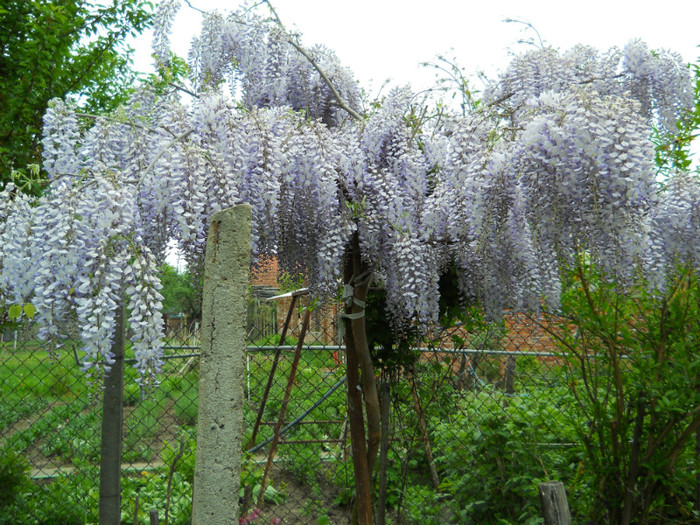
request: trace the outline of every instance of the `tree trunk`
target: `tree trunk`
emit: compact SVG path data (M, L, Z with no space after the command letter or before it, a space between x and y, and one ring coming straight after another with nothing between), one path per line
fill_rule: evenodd
M365 266L362 262L357 232L353 237L346 258L344 272L344 280L347 293L345 314L352 317L345 320L350 325L345 335L346 341L348 387L348 411L355 476L356 496L356 513L353 520L362 525L369 525L373 523L371 488L371 479L379 448L381 433L379 400L375 375L367 340L364 313L364 306L371 278L367 275ZM365 424L363 414L363 400L367 419L367 437L365 437Z

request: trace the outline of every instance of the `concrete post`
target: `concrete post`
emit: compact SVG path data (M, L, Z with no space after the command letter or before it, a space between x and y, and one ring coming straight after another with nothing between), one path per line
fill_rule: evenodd
M237 524L240 477L241 440L243 428L243 414L245 367L245 339L246 303L250 258L250 240L252 208L248 205L241 205L216 213L211 220L206 250L203 291L196 464L194 481L192 525Z
M103 396L103 410L101 430L100 475L99 498L99 525L106 525L119 524L121 516L121 467L123 424L124 362L125 340L125 308L123 302L116 308L115 317L115 334L111 349L114 360L109 373L105 374Z

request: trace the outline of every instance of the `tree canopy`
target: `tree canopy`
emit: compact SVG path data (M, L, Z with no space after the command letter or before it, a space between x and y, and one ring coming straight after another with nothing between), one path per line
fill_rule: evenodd
M148 26L151 15L148 2L140 0L93 2L70 0L6 0L0 7L0 94L0 186L9 181L12 170L23 170L30 164L41 164L41 141L42 119L51 98L73 97L85 112L98 112L112 110L125 101L126 94L134 82L129 49L125 45L126 38L143 30Z

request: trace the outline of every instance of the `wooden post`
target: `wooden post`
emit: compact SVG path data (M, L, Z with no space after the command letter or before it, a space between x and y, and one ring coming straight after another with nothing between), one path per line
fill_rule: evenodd
M511 395L515 393L514 381L515 377L516 365L516 359L514 355L509 355L506 361L504 379L504 385L505 393Z
M386 521L387 480L389 437L390 413L390 387L388 377L382 380L380 389L381 397L381 432L380 449L379 472L379 495L376 521L378 525L385 525Z
M237 522L240 479L240 465L242 446L245 367L245 348L246 300L250 261L250 240L252 208L248 205L240 205L216 213L211 219L205 259L203 295L196 462L193 495L192 525L226 525Z
M284 396L276 424L273 433L273 438L264 473L260 486L260 491L257 503L257 508L262 508L264 500L268 477L271 470L284 421L289 400L291 396L293 387L295 381L297 369L309 324L311 310L307 308L304 318L294 357L289 374Z
M572 521L564 485L561 482L553 481L539 484L539 494L542 507L542 511L545 525L572 525Z
M285 342L286 336L298 298L302 293L297 291L292 293L290 305L288 311L281 335L279 344L277 346L272 365L261 401L251 437L246 448L251 449L255 446L255 442L262 419L266 405L268 396L272 386L282 350L281 349Z
M111 350L114 361L109 372L104 376L103 407L101 434L99 505L99 525L118 525L121 521L121 490L120 485L123 424L123 396L124 388L123 381L125 340L124 339L124 304L116 309L115 328L115 335Z

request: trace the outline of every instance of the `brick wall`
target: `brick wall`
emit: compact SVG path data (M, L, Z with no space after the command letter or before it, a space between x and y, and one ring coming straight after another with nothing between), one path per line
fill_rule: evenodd
M277 258L261 256L258 263L252 266L250 274L250 280L252 285L255 286L278 287L277 279L279 272Z

